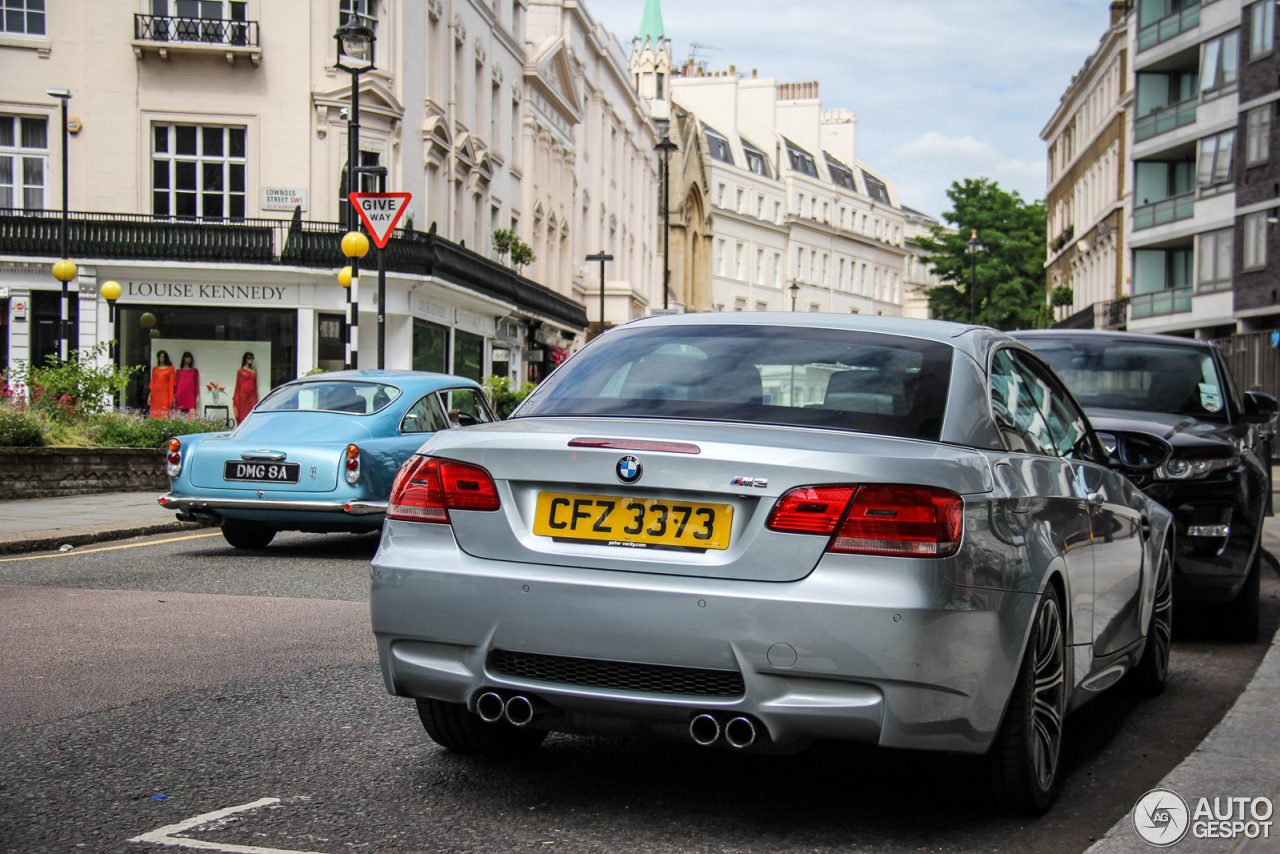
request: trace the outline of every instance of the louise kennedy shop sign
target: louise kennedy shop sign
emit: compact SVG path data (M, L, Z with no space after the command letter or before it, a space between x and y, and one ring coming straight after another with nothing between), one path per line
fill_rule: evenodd
M157 301L169 303L216 304L239 305L244 304L289 306L297 304L297 285L267 285L211 284L157 282L128 282L122 295L124 301Z

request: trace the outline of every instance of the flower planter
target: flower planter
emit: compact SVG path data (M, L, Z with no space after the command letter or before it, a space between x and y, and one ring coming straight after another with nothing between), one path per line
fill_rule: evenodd
M130 491L163 490L168 488L169 480L164 471L165 452L161 449L55 447L51 448L0 448L0 497L9 500Z

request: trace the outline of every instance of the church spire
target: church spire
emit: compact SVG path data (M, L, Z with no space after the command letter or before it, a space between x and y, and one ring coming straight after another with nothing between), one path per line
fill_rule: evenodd
M648 42L656 49L660 46L664 38L664 28L659 4L659 0L646 0L645 7L638 37L641 44Z

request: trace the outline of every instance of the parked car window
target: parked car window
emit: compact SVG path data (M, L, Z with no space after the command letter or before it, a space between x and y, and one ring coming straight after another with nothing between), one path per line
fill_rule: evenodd
M463 388L445 390L440 393L450 421L456 425L465 426L476 423L485 423L498 420L493 414L482 392L477 389Z
M436 394L433 392L417 401L405 414L400 427L401 433L415 433L434 432L447 429L452 426Z
M992 413L1009 450L1051 456L1057 456L1057 450L1042 411L1041 402L1044 397L1043 384L1017 364L1008 350L1001 350L994 355L990 377Z
M515 413L514 417L555 415L653 416L831 428L915 438L938 439L946 409L953 348L943 343L897 335L848 330L727 324L615 330L610 333L611 347L589 347L540 386Z
M1096 342L1056 341L1036 341L1036 350L1053 368L1084 407L1191 415L1202 418L1226 418L1226 387L1220 378L1211 353L1203 349L1148 343L1124 343L1103 339Z
M315 381L290 384L280 387L258 404L255 411L261 412L282 411L325 411L358 414L369 414L384 408L401 395L400 389L386 384L366 382L328 381Z
M1053 444L1054 451L1061 457L1072 459L1086 459L1101 463L1103 459L1090 438L1088 423L1081 410L1071 401L1070 397L1047 369L1020 353L1009 353L1022 376L1024 376L1043 417Z

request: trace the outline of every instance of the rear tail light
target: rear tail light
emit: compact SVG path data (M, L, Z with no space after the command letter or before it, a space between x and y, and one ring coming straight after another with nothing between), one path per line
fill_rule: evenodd
M487 471L479 467L450 460L423 456L414 456L398 472L393 488L386 518L449 524L448 510L496 511L500 505L495 483Z
M357 445L353 444L349 444L345 450L345 475L346 479L349 484L354 484L358 481L360 474L360 466L359 449Z
M181 443L179 439L175 437L169 440L167 445L166 470L167 475L172 478L179 476L182 466Z
M778 500L767 522L768 529L783 532L832 536L827 548L830 552L895 556L943 557L957 553L963 532L963 498L951 491L932 487L876 484L859 486L849 485L799 488L789 491Z

